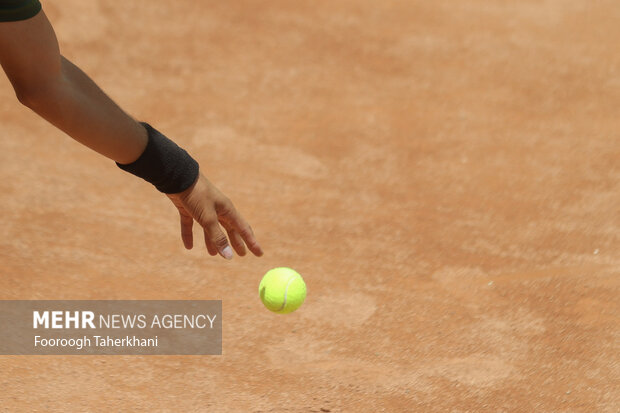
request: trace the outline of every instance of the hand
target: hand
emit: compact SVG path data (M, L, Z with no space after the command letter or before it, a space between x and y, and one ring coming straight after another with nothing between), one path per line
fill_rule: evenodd
M214 256L218 254L227 259L232 259L233 253L229 244L229 240L237 254L243 257L246 253L246 245L255 256L262 256L263 252L256 239L250 226L237 211L231 201L200 173L198 178L192 186L183 192L176 194L167 194L180 213L181 233L182 239L186 249L193 249L193 223L195 219L203 229L206 247L210 255ZM227 231L228 239L222 230L220 224Z

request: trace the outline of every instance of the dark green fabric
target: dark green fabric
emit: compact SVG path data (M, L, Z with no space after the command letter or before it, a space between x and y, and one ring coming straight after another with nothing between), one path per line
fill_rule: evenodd
M25 20L35 16L42 9L39 0L0 0L0 22L5 22Z

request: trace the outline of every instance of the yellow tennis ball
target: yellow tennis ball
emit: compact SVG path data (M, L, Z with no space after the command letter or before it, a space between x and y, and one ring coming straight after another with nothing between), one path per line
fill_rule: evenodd
M300 274L292 269L284 267L270 269L264 276L259 285L259 293L261 300L267 309L273 312L283 314L291 313L300 307L304 302L306 295L306 285Z

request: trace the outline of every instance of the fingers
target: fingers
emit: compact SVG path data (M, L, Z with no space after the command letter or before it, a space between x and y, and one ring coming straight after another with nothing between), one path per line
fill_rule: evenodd
M226 228L227 233L230 241L236 253L240 256L246 256L246 250L243 239L241 237L234 229L230 228Z
M250 226L241 215L237 211L230 201L227 202L218 212L219 220L223 223L225 227L234 230L235 234L239 235L253 254L257 256L262 256L263 252Z
M250 250L254 255L259 257L263 255L263 251L255 237L251 227L246 223L244 225L240 225L237 230L244 241Z
M205 242L211 255L215 255L218 253L224 258L228 260L232 259L233 253L226 236L223 232L217 220L209 220L203 225L205 237ZM215 253L211 252L215 251Z
M216 256L217 254L217 250L211 239L210 235L208 234L206 230L203 230L205 243L207 249L209 254L212 256Z
M185 248L189 250L193 248L193 234L192 230L193 224L193 219L191 216L183 214L180 210L179 212L180 216L181 234L182 240Z
M169 195L171 200L179 210L181 217L181 233L184 245L188 250L193 247L192 225L194 218L202 228L206 247L210 255L214 256L218 254L227 259L232 259L234 250L240 256L246 255L246 246L255 256L262 256L263 252L251 228L242 216L237 211L231 201L209 182L204 176L200 175L194 186L185 193ZM224 233L224 228L228 236Z

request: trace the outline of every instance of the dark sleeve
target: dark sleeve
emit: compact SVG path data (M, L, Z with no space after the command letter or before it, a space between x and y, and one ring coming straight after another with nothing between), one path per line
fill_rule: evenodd
M7 22L25 20L33 17L41 11L41 5L39 0L0 0L0 22Z

